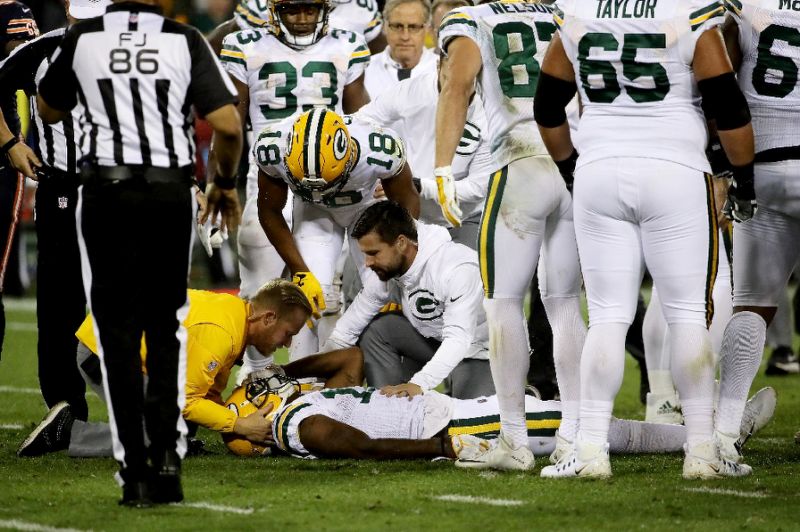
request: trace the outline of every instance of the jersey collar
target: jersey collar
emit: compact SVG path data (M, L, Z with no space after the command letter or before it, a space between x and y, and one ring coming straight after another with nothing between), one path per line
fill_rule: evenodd
M126 11L143 12L149 12L161 14L163 9L159 6L146 4L134 1L123 1L114 3L107 7L106 12Z

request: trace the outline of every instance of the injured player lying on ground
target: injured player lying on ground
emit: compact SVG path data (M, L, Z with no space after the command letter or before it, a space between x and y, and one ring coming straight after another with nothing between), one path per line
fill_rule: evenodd
M460 401L432 390L411 398L385 396L378 389L358 387L322 389L297 382L297 369L290 364L284 368L272 366L251 375L229 398L227 405L241 416L254 412L270 403L274 407L267 415L272 418L273 445L266 447L238 438L227 438L226 442L230 450L239 455L267 454L275 448L290 455L306 458L409 459L445 457L466 462L486 451L497 437L500 429L498 404L495 396ZM612 419L609 450L614 453L654 453L682 451L687 433L683 425L655 424L629 420ZM525 401L529 446L535 455L549 455L556 448L556 433L561 417L561 406L559 401L544 401L527 394ZM776 397L773 388L763 388L748 401L741 428L739 444L743 443L771 419L775 409Z

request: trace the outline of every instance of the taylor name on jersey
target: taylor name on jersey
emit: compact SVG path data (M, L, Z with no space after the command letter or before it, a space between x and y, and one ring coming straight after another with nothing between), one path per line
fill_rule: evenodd
M363 201L372 202L374 191L380 180L394 177L405 165L405 152L402 141L394 131L379 126L372 122L352 116L343 116L353 147L354 158L348 175L336 193L321 198L314 198L309 190L301 186L291 175L286 165L286 154L290 149L289 143L295 119L289 118L264 128L259 135L253 151L258 166L269 177L282 180L290 187L296 196L309 203L321 203L329 207L344 207L358 204ZM334 152L338 149L335 145L330 151L322 148L309 151L309 157L335 156Z
M249 113L254 131L259 131L269 123L278 121L315 107L323 106L342 114L342 99L344 87L360 77L369 61L370 54L363 37L349 31L332 29L317 42L302 49L291 48L265 29L251 29L228 34L224 40L220 58L225 69L230 75L250 88L250 106ZM281 57L281 61L273 61L274 57Z

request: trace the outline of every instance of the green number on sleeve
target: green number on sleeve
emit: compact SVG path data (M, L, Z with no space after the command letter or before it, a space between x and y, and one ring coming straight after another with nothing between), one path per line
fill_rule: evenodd
M272 143L268 145L258 145L256 149L256 153L259 164L264 166L280 164L280 153L278 147Z
M773 24L762 31L758 45L758 54L752 80L755 90L761 95L779 98L783 98L790 94L797 85L798 77L798 65L790 58L772 54L772 47L775 41L785 41L791 46L800 47L800 32L796 29ZM780 72L780 83L772 83L767 81L768 70Z

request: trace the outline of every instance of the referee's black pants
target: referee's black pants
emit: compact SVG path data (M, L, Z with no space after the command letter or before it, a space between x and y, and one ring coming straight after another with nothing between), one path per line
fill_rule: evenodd
M66 401L70 404L74 417L83 420L87 419L88 409L85 396L86 386L77 366L75 356L78 343L75 333L86 316L86 301L81 274L81 265L75 221L75 213L78 197L79 175L43 166L36 191L35 218L37 237L37 309L38 331L38 372L41 391L48 408L61 401Z
M82 241L81 258L87 295L96 325L114 444L114 454L121 466L120 475L123 483L146 480L148 451L144 444L143 417L150 442L150 457L156 457L174 449L184 455L186 427L179 408L185 403L186 332L181 323L188 311L187 282L193 223L193 204L189 183L149 183L142 178L110 181L95 177L85 179L79 190L77 221ZM140 346L143 332L146 337L148 386L143 390L142 365Z

